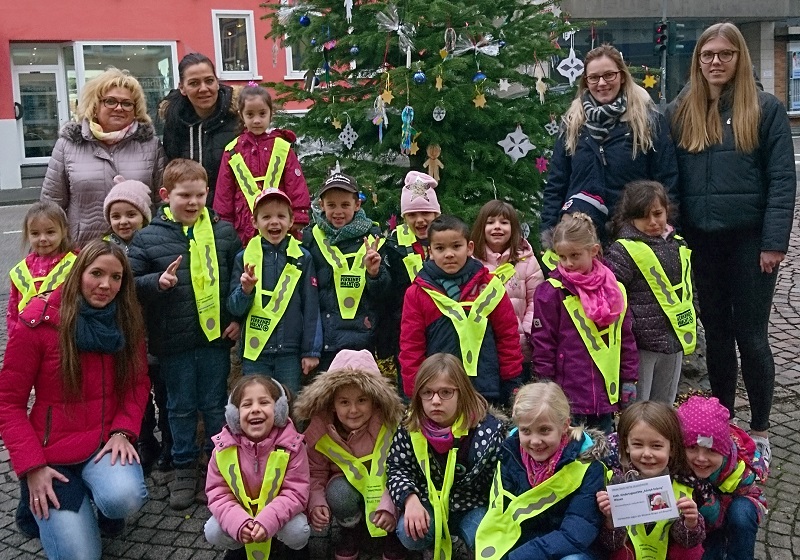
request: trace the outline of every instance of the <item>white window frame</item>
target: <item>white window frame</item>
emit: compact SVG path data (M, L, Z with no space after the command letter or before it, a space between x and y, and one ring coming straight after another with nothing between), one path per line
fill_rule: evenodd
M286 80L305 80L306 72L301 69L295 69L293 63L293 49L288 43L284 43L285 47L284 47L286 58L286 72L284 78Z
M254 11L250 10L212 10L212 21L216 66L219 79L230 80L261 80L262 76L258 72ZM247 38L249 71L225 71L222 53L222 39L220 32L219 20L223 18L240 18L245 20Z
M173 89L178 87L179 81L178 70L177 41L79 41L72 44L75 67L76 77L77 94L79 99L82 92L82 88L86 81L86 71L83 50L84 46L100 45L103 46L129 45L138 46L165 46L170 47L171 53L173 73Z

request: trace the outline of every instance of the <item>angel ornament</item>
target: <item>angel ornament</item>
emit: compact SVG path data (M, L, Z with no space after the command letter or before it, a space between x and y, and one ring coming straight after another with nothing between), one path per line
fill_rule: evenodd
M438 182L440 178L439 170L444 168L443 163L438 159L441 154L441 147L437 144L432 144L428 146L426 151L428 158L423 164L423 167L428 171L426 172Z

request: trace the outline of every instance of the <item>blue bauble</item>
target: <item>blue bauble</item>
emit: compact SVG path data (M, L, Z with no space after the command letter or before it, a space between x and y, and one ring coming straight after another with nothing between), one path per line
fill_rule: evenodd
M502 40L501 39L498 43L501 48L505 47L506 45L506 41Z
M299 22L301 26L306 27L310 25L311 21L310 22L310 18L306 13L299 18Z
M350 53L352 56L356 56L359 54L359 50L358 46L352 46L350 49Z
M486 79L486 75L482 72L478 71L473 78L473 82L476 83L480 82Z
M424 72L420 70L414 73L413 78L414 82L419 85L424 84L426 81L426 76Z
M316 46L317 42L316 38L312 38L310 41L311 46Z

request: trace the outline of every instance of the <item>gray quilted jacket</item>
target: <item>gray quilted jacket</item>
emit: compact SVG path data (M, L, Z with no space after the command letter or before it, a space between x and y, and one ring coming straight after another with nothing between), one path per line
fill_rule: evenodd
M67 123L62 129L53 151L42 187L41 199L55 202L67 212L71 241L81 248L89 241L106 233L109 228L104 216L103 201L113 185L113 178L120 174L127 180L137 180L149 185L155 202L166 162L164 151L152 125L135 122L130 135L117 144L109 146L95 139L90 130L88 120Z

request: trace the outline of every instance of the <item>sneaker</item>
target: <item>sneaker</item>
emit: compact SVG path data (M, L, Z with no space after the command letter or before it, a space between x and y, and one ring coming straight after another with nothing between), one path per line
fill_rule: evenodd
M193 464L188 466L175 469L175 478L173 482L169 484L170 496L169 501L170 507L174 510L183 510L195 503L197 480L197 467Z
M107 517L98 511L97 519L98 521L98 525L102 537L109 538L114 538L123 534L126 526L126 522L125 519L112 519Z
M359 556L357 533L357 529L342 527L339 540L334 549L334 556L335 560L357 560Z
M768 468L771 461L771 449L768 437L754 436L750 436L756 445L757 450L763 458L765 463Z

